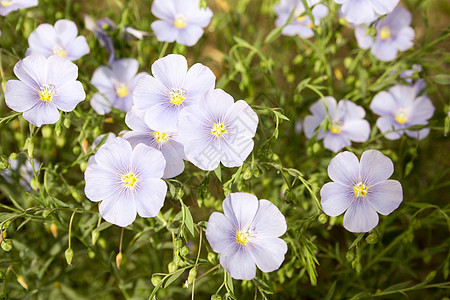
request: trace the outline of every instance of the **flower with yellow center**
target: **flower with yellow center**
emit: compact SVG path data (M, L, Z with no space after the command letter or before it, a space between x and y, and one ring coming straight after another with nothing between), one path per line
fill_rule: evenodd
M41 101L48 101L46 102L52 101L53 95L54 97L55 90L54 86L46 84L44 84L44 85L40 87L39 95Z
M367 195L368 187L364 184L361 182L358 183L358 184L353 187L353 189L355 193L355 197L365 197Z
M241 244L244 245L245 245L249 242L250 238L250 234L246 232L242 231L238 231L237 233L236 231L236 241Z
M405 110L400 108L396 114L395 119L399 124L403 124L407 122L408 121L408 117Z
M392 33L389 27L385 26L383 27L382 27L379 33L380 38L384 40L386 40L390 38Z
M211 133L215 135L220 138L223 134L227 132L227 131L223 123L214 123L212 129L211 128Z
M185 92L181 89L175 89L169 93L171 98L170 102L178 106L182 104L185 100Z
M12 1L10 0L2 0L1 2L0 0L0 5L4 7L8 7L12 5Z
M127 174L122 176L121 178L123 185L124 186L129 188L133 188L137 182L138 180L135 175L131 172Z
M339 134L341 131L342 126L341 122L334 122L331 124L330 131L335 134Z
M181 28L180 29L185 27L186 25L186 20L185 16L181 15L177 15L175 18L173 25L174 24L177 28Z
M61 46L57 46L53 48L53 54L58 56L65 57L66 57L67 53L64 49L65 48L59 47Z
M159 132L155 131L154 134L155 138L157 142L164 142L168 141L169 135L168 137L168 133Z
M116 83L116 87L115 87L117 95L121 98L126 97L129 93L129 88L127 84L120 82L117 85Z

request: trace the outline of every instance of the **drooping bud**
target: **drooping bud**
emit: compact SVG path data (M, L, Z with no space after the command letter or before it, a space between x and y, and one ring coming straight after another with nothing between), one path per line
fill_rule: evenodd
M169 273L172 273L176 271L178 267L176 263L174 262L170 262L168 265L168 269Z
M50 230L54 238L57 238L58 234L58 229L57 225L53 222L52 223L50 226Z
M119 252L116 257L116 265L119 270L120 268L120 267L122 260L123 257L122 252Z
M68 265L72 265L71 264L74 254L74 252L72 248L68 248L65 252L65 257L68 264Z
M7 239L3 239L2 243L1 244L2 249L7 252L9 252L12 248L13 245L11 240Z
M162 280L160 276L153 276L151 279L152 284L156 287L157 286L158 286L161 281Z
M197 268L195 267L193 268L189 271L189 273L187 281L188 284L192 284L195 279L197 276Z
M25 289L28 290L28 285L23 276L19 275L18 277L17 275L17 280L20 285Z
M88 143L87 139L83 139L82 144L82 148L85 155L87 154L89 144Z

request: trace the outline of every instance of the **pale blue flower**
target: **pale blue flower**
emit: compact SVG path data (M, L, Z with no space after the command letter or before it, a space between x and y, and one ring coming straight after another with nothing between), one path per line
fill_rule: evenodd
M197 105L191 106L183 110L180 115L178 130L179 136L184 146L187 159L202 170L213 170L217 168L220 162L226 167L234 167L241 166L253 149L254 145L253 138L256 132L258 121L258 116L248 104L242 100L235 102L232 96L220 89L215 89L208 92L200 101Z
M314 36L313 28L320 25L321 19L327 16L329 11L328 7L322 4L317 4L321 0L307 0L308 7L312 7L311 12L314 18L314 24L307 13L302 1L300 0L282 0L279 4L275 5L274 9L277 16L275 23L277 27L281 27L285 25L281 32L282 34L290 36L298 35L303 38L309 38ZM293 11L292 20L286 25L286 24Z
M342 17L346 19L348 22L356 24L356 25L373 22L381 16L392 12L399 2L399 0L334 0L337 4L342 4L341 11Z
M225 270L229 273L232 278L242 280L252 280L256 275L256 266L264 272L270 272L279 269L284 260L285 255L288 249L286 242L280 238L286 231L287 227L285 218L276 206L266 199L258 200L256 196L246 193L230 193L223 202L223 213L214 212L209 219L206 231L206 237L212 248L216 253L220 253L220 263Z
M110 31L115 28L115 24L112 20L108 18L104 18L96 21L88 15L85 15L84 18L85 25L88 30L92 31L102 47L106 49L110 54L108 61L108 63L113 63L115 56L115 51L113 42L111 37L109 36L107 31Z
M435 109L431 101L426 95L418 96L415 87L411 86L397 85L390 88L388 92L384 91L380 92L375 96L370 105L371 110L380 116L377 121L377 126L387 139L394 140L399 138L405 133L409 136L420 140L426 137L430 131L428 127L417 131L410 130L409 127L415 125L427 125L429 120L433 115Z
M38 0L1 0L0 3L0 14L1 16L5 16L11 12L16 10L21 9L32 7L38 5Z
M6 83L5 98L6 105L13 110L19 112L23 112L23 118L38 127L44 124L54 124L59 120L60 116L58 109L66 112L70 112L75 108L77 104L85 99L86 95L82 83L76 80L78 75L78 69L76 65L70 61L59 56L50 56L48 59L41 55L30 55L17 63L14 68L14 73L21 80L10 80Z
M405 79L408 83L412 84L415 90L417 95L421 94L421 92L425 90L427 85L425 80L421 78L417 78L419 73L423 71L422 65L414 64L411 69L406 70L400 74L400 77Z
M203 28L207 26L210 22L213 14L209 8L200 8L199 4L201 0L153 0L151 11L159 20L155 21L150 25L155 34L157 39L162 42L175 42L188 46L192 46L196 44L203 34Z
M20 155L15 159L8 159L10 166L9 168L0 171L0 177L3 177L8 184L13 184L17 182L26 190L24 191L30 192L33 190L30 185L31 181L34 177L33 167L30 162L25 155ZM41 163L36 159L32 158L37 175L39 173Z
M91 146L91 150L93 151L97 150L96 149L100 144L103 141L102 145L113 141L115 140L116 136L114 133L104 133L106 134L102 134L96 138L94 140ZM96 162L95 159L95 155L93 155L89 158L88 163L88 165L97 163Z
M59 20L52 26L49 24L41 24L30 34L28 39L29 47L26 53L27 56L31 54L39 54L48 57L52 55L57 55L72 61L76 60L89 53L89 47L84 36L78 36L78 30L76 25L74 22L67 20Z
M403 199L403 193L401 183L395 180L387 180L393 174L394 168L392 161L378 150L367 150L362 154L360 162L353 153L347 151L338 154L331 161L328 167L328 175L334 182L326 183L322 188L320 192L323 211L328 215L333 217L338 216L345 212L344 219L344 226L348 231L355 232L367 232L371 230L378 224L379 218L377 213L384 215L388 215L394 211L399 206Z
M334 152L338 152L343 148L351 145L351 141L358 142L364 142L368 140L370 133L370 126L368 122L364 120L365 112L363 108L348 100L341 100L338 104L333 97L325 97L324 99L320 99L311 106L310 111L314 114L306 117L304 121L304 130L306 137L310 139L317 134L316 140L324 139L324 147ZM321 124L329 115L329 126L326 128Z
M125 58L111 62L110 67L106 66L101 66L95 70L91 82L99 91L104 97L101 95L94 95L91 100L91 105L97 113L102 115L111 111L111 106L124 112L128 112L133 104L133 92L137 82L145 73L136 74L139 66L137 59Z
M146 110L145 120L148 126L154 130L161 132L177 132L177 126L179 113L187 107L196 104L203 95L209 90L214 89L215 83L215 76L209 68L199 63L192 66L189 70L186 59L182 55L172 54L163 58L156 60L151 67L153 76L145 75L137 82L133 96L134 104L138 110Z
M127 131L123 136L123 138L130 142L133 147L141 143L157 149L161 151L166 161L166 166L164 172L163 178L172 178L182 173L185 167L184 159L186 159L183 146L179 140L179 135L175 132L160 132L152 130L145 121L145 112L132 109L127 114L125 120L128 127L132 129L132 131Z
M371 49L371 53L378 59L384 61L391 61L395 59L399 51L405 51L409 49L413 46L413 42L415 35L414 29L410 25L412 20L411 13L402 6L397 6L391 14L389 14L382 20L376 22L375 27L377 32L375 38L367 34L367 25L356 26L355 33L358 44L363 49Z
M143 144L139 144L133 149L129 142L121 138L116 139L101 146L95 155L96 164L90 164L85 171L85 194L90 201L97 202L101 201L99 208L101 216L107 221L121 227L129 226L135 220L137 212L142 217L153 217L158 214L164 203L167 187L166 183L161 179L165 166L165 161L161 152Z

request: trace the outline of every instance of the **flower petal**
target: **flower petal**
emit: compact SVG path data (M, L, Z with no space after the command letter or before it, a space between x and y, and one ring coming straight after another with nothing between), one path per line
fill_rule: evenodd
M236 243L229 246L226 250L221 253L220 258L220 263L224 268L228 272L232 278L240 280L249 280L253 279L256 275L256 265L251 255L250 255L245 247L241 247Z
M388 215L398 208L401 203L403 199L403 191L400 182L393 180L388 180L379 183L368 189L368 200L374 209L379 213L383 215Z
M170 90L164 86L160 80L151 76L147 74L141 77L137 82L133 92L133 98L136 109L140 110L144 110L148 109L157 104L164 104L169 102L169 94Z
M138 186L136 188L134 196L137 212L141 217L155 217L159 212L164 204L166 194L167 190L167 186L165 182L161 179L149 178L145 178L142 182L138 182Z
M370 131L370 125L368 121L367 120L363 120L359 119L361 120L354 120L346 121L342 127L341 130L340 134L355 142L361 142L359 143L365 142L369 139Z
M179 118L180 108L174 105L160 104L156 104L151 107L151 109L146 110L145 119L146 124L151 128L156 131L163 132L176 132L178 127L177 128Z
M171 54L159 59L154 62L151 68L153 76L158 79L168 88L178 88L182 87L187 71L188 67L187 62L184 56L176 54Z
M398 108L398 106L392 94L388 92L384 91L382 91L375 95L370 105L371 110L375 113L381 116L394 116Z
M259 202L259 206L255 216L253 220L254 229L258 236L259 237L279 237L285 233L287 229L286 221L284 216L276 206L271 202L262 198Z
M40 98L38 92L34 90L24 83L18 80L10 80L6 82L5 93L5 102L8 107L13 110L18 112L22 112L26 111L30 109L40 101Z
M185 45L190 47L196 44L202 36L204 32L202 28L202 27L195 25L189 25L183 28L184 29L179 30L178 35L176 39L177 43Z
M225 214L232 224L237 231L241 230L245 230L249 229L256 214L259 206L258 200L256 196L248 193L230 193L226 198L223 203L223 209Z
M230 245L236 242L235 233L231 224L226 216L223 213L213 212L209 218L206 230L206 237L213 250L217 253L221 253Z
M30 55L25 58L17 63L14 67L14 74L23 82L31 88L39 90L42 83L46 83L47 79L47 67L46 58L41 55Z
M53 124L57 122L60 118L60 114L54 103L50 102L43 101L39 101L37 104L27 111L23 112L23 118L38 127L44 124Z
M70 42L67 48L67 53L66 58L72 61L76 60L89 53L90 51L89 45L88 45L85 37L83 36L79 36Z
M187 93L188 98L197 99L204 95L207 92L214 89L216 77L215 76L211 69L199 63L197 63L190 67L186 75L183 86Z
M129 195L125 196L125 192L124 194L114 195L102 201L99 207L99 211L102 217L108 222L116 225L121 227L125 227L133 223L136 218L136 204L133 198L129 197Z
M335 153L339 152L342 148L346 147L351 146L351 143L348 137L342 134L336 134L332 133L329 131L327 131L324 136L324 141L323 143L325 148L330 150L334 152Z
M393 174L394 168L393 164L391 159L384 155L378 150L367 150L362 154L360 162L360 174L362 182L366 185L370 187L378 183L382 182L386 180Z
M78 67L72 62L62 57L53 55L48 58L47 61L48 74L47 76L49 82L54 84L58 89L63 87L63 86L76 80L78 76Z
M320 191L322 208L325 214L329 216L335 217L340 215L346 211L355 199L355 194L351 187L342 185L338 183L333 182L329 182L324 185Z
M256 237L254 241L252 239L252 248L249 252L253 258L258 268L267 273L279 269L285 258L285 255L288 249L287 245L285 241L279 238L272 237L268 237L262 238Z
M180 150L184 153L183 146L179 143L173 141L170 142L161 149L162 152L166 161L166 166L164 172L163 178L172 178L177 176L183 172L185 167L184 159L180 155ZM182 149L175 149L177 147Z
M76 107L78 103L82 101L86 98L86 94L83 87L82 83L78 81L72 81L58 88L53 101L56 107L61 110L66 112L70 112Z
M236 137L254 137L257 129L258 123L258 117L255 111L243 100L239 100L231 105L226 112L225 118L231 123L236 131Z
M118 193L118 187L120 187L120 179L118 175L106 170L98 164L89 165L84 174L86 183L85 188L85 192L86 196L90 201L97 202L108 198L114 194Z
M358 159L354 153L346 151L336 155L331 161L328 167L328 175L332 180L345 186L353 186L358 183L359 175L359 170L360 168Z
M91 107L100 115L104 115L110 112L111 112L112 108L111 102L105 97L101 94L99 93L95 93L92 97L90 101Z
M163 176L166 163L165 159L162 153L158 150L154 148L141 143L137 145L134 149L131 157L131 161L132 169L145 178L160 178Z
M377 212L373 209L369 203L364 200L360 200L353 202L347 211L344 216L344 226L348 231L356 233L368 232L374 228L375 228L378 223L379 219Z
M95 155L95 159L97 163L105 169L111 172L121 175L127 174L130 170L132 152L132 148L129 142L124 139L120 138L116 138L111 141L101 146L97 151Z
M152 30L155 34L156 37L158 41L163 42L168 42L170 43L175 41L178 35L178 29L170 22L163 20L155 20L151 25Z
M134 77L137 73L139 66L138 61L135 59L129 58L125 58L123 59L119 59L112 62L111 65L112 70L118 80L123 83L131 83Z
M378 117L376 124L379 129L384 135L384 137L390 140L395 140L400 138L403 133L403 131L394 131L392 130L396 130L394 123L395 121L390 117L380 117L379 119Z

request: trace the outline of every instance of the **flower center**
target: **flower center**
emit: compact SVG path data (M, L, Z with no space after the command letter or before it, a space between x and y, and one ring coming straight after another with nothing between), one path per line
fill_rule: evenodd
M396 114L395 119L399 124L403 124L407 122L408 121L408 117L405 110L403 109L399 109Z
M382 27L379 33L380 38L384 40L388 39L390 38L392 33L389 27L385 26L383 27Z
M129 93L129 89L127 84L120 82L115 87L117 95L121 98L126 97Z
M214 123L212 129L211 128L211 133L215 135L220 138L223 134L227 132L223 123Z
M184 15L178 15L175 17L174 24L177 28L181 28L180 29L185 27L186 25L186 19Z
M8 7L12 5L12 1L10 0L2 0L1 2L0 0L0 5L4 7Z
M40 87L39 95L41 100L44 101L48 101L46 102L52 101L55 91L55 87L53 85L45 84Z
M55 46L53 49L53 54L58 56L65 57L66 57L66 53L67 54L65 50L60 46Z
M236 241L241 244L244 245L245 245L249 242L250 238L250 234L246 232L240 231L238 232L236 232Z
M123 175L121 179L124 186L129 188L133 188L137 182L138 180L135 175L131 172L129 174Z
M182 104L185 100L185 94L184 90L180 89L173 89L170 93L171 100L169 101L172 103L178 106Z
M169 135L168 137L168 133L158 132L155 131L154 134L155 138L157 142L164 142L168 141Z
M353 189L355 193L355 197L365 197L367 193L368 189L368 187L364 184L361 182L358 183L358 184L353 187Z
M330 131L334 134L339 134L341 132L342 124L341 122L337 121L333 122L332 123L330 129Z

